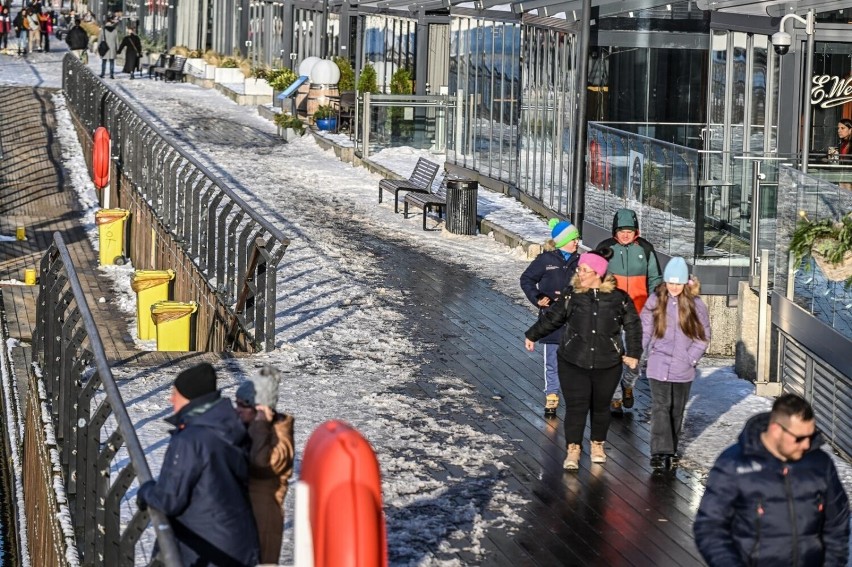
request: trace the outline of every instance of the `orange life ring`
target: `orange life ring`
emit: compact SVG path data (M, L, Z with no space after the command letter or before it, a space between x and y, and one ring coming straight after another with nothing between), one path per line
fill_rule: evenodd
M300 478L309 488L309 511L315 567L386 567L388 562L386 529L382 503L380 472L378 462L371 446L355 429L341 421L329 421L320 425L311 436L305 448Z
M101 126L96 129L94 134L93 141L92 178L97 189L103 189L109 183L110 165L110 138L107 129Z

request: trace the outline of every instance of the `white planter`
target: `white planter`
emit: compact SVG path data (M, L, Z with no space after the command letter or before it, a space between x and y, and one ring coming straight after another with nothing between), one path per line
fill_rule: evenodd
M242 72L239 68L227 68L215 67L214 83L227 84L244 83L245 78Z
M245 95L268 96L273 96L273 90L265 79L247 78L245 81Z
M300 137L299 133L295 130L291 128L284 128L280 127L277 127L278 135L284 139L285 141L289 142L296 139Z
M215 74L216 66L208 64L205 64L203 79L207 79L212 80L215 78Z
M203 77L205 72L206 64L205 60L201 58L188 58L186 64L186 72L198 77Z

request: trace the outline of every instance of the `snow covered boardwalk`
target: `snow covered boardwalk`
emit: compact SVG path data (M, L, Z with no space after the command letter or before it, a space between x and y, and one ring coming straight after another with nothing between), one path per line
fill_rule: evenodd
M378 177L338 162L307 137L286 145L274 135L274 126L216 93L189 85L117 80L112 84L174 136L293 240L279 270L278 342L274 351L218 363L225 395L232 395L242 375L268 362L283 370L279 408L295 415L298 452L318 423L335 417L352 423L376 448L382 470L392 565L701 565L691 537L691 522L702 492L701 480L713 458L735 437L746 417L769 407L769 401L751 396L752 386L735 378L724 360L705 368L694 386L686 423L684 467L672 476L653 476L648 461L649 425L647 383L639 385L636 409L612 426L608 462L602 468L583 458L579 474L563 472L562 422L543 419L540 354L525 353L521 334L536 318L518 289L518 277L528 260L484 236L462 237L421 231L419 221L393 214L392 204L376 205ZM119 364L113 369L155 474L167 444L168 389L177 370L167 363L153 366ZM78 192L85 190L86 176L61 98L57 96L62 162ZM127 304L127 271L112 270L115 290L106 303L118 314ZM292 499L288 499L283 562L292 561ZM127 309L120 332L133 333L133 315ZM141 559L150 548L150 537L139 553Z

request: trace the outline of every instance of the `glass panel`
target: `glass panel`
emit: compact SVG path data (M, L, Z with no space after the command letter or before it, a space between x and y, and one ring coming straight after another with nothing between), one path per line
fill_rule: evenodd
M815 42L814 77L825 76L830 77L825 81L824 91L829 92L833 86L852 77L852 43L839 43ZM841 118L852 118L852 100L844 103L831 105L831 101L827 100L813 106L813 122L812 151L825 155L828 147L838 147L840 142L837 132L837 124ZM835 97L836 102L841 102Z

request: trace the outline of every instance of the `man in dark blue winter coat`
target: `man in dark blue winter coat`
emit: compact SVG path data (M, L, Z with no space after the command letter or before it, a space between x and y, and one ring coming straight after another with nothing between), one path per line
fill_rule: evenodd
M141 508L150 506L158 509L168 516L179 545L183 565L196 567L209 566L232 567L255 566L259 559L259 538L248 497L248 443L245 430L228 399L221 397L216 387L216 373L211 365L204 363L178 374L172 389L171 400L175 413L167 419L175 428L161 468L159 480L146 482L138 491L138 501Z
M575 274L579 257L578 250L580 236L576 227L569 222L555 219L550 219L551 238L545 242L543 252L537 256L520 277L520 285L529 301L539 309L539 318L541 318L569 286L571 279ZM537 341L543 345L545 388L545 416L555 416L559 403L559 389L558 366L556 354L562 333L562 328Z
M831 457L819 448L822 442L816 426L813 411L808 402L793 394L785 394L776 399L771 412L754 416L747 423L736 444L723 452L710 473L694 526L697 547L710 567L769 566L810 567L847 566L849 535L849 503Z

